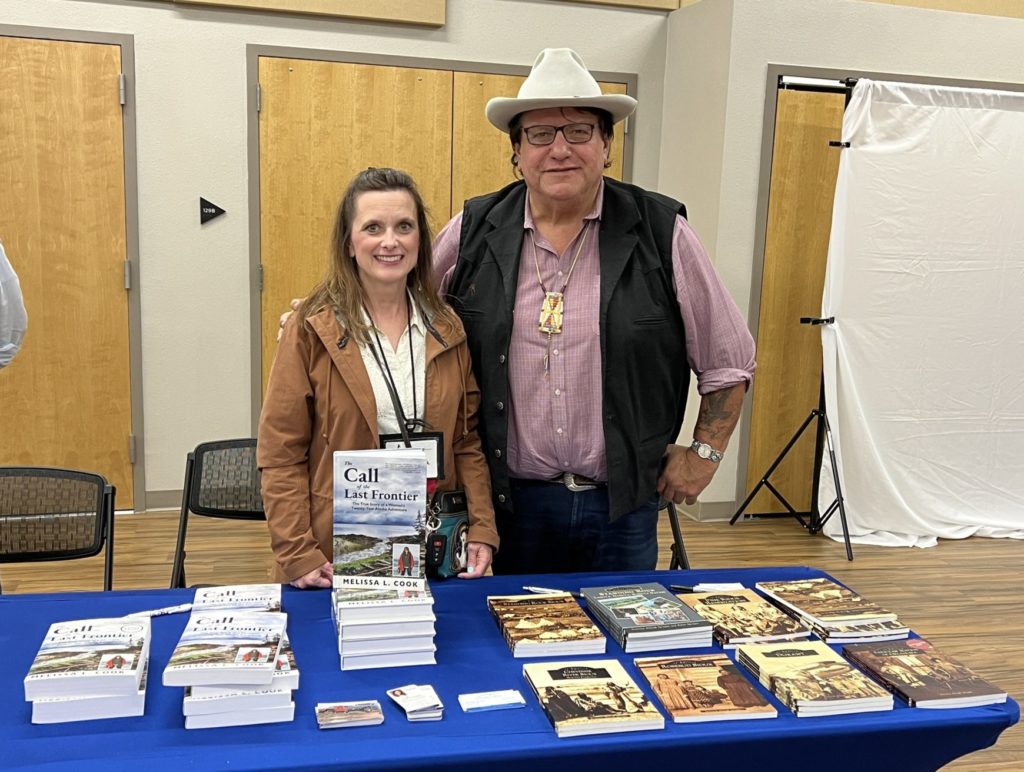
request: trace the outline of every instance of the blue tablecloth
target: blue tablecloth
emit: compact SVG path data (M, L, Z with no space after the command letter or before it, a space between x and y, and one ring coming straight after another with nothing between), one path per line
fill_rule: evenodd
M520 592L524 583L564 589L645 581L686 584L737 581L751 587L755 581L826 576L807 567L487 578L475 581L450 580L434 584L437 618L437 666L340 672L327 590L300 592L286 586L282 599L301 676L294 723L186 731L181 711L182 689L161 687L159 678L187 618L184 614L154 618L150 685L144 717L37 726L30 723L31 706L23 700L22 680L50 623L59 620L118 615L190 601L191 590L176 590L0 596L0 645L5 665L0 676L0 767L89 770L137 769L308 770L529 770L588 770L777 770L789 772L810 766L831 770L934 770L953 759L993 744L1001 732L1019 720L1019 707L1012 699L1002 705L950 710L911 709L898 701L894 712L799 719L776 702L780 716L773 720L674 724L668 719L664 730L558 739L522 676L523 661L513 659L485 606L486 595ZM322 731L317 728L313 706L319 701L379 699L386 717L383 725ZM447 707L442 722L410 723L385 694L386 689L409 683L432 683ZM518 688L527 699L527 709L464 714L456 698L462 692ZM621 658L638 683L647 688L628 656L610 639L606 656Z

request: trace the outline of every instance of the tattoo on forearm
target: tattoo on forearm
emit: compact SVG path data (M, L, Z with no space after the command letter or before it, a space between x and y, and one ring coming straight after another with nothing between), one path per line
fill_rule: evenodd
M717 438L723 434L727 437L730 435L738 417L738 407L732 404L732 389L725 389L720 391L710 393L704 396L702 400L696 426L700 430L709 438Z

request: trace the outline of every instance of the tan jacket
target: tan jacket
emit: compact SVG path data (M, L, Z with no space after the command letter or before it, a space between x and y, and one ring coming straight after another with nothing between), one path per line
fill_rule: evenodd
M332 559L333 451L379 447L375 396L357 344L345 334L331 308L306 318L304 325L294 314L286 324L271 372L259 424L257 462L262 472L262 492L276 565L274 581L287 582L302 576ZM476 429L480 393L471 369L465 334L460 322L454 327L438 320L434 328L428 323L426 338L426 421L433 431L443 431L446 477L438 482L438 491L462 487L466 491L470 515L469 540L498 546L488 469Z

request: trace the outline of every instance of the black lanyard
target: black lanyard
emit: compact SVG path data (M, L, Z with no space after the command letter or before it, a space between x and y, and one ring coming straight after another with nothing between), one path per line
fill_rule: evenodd
M370 349L385 381L394 409L405 447L411 447L409 432L425 425L423 421L417 418L418 410L416 394L416 371L414 351L414 344L411 326L411 305L407 294L406 298L407 310L407 326L412 382L413 416L411 420L407 419L397 390L396 383L388 364L387 357L378 333L376 325L368 309L364 306L364 311L370 319L372 328L376 342L376 347L371 345Z

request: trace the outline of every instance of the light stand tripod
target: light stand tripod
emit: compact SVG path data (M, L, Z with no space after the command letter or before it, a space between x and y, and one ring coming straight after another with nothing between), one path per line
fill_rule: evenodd
M831 430L826 411L823 375L819 391L819 403L817 408L813 409L740 506L729 522L734 525L761 489L765 487L810 534L817 534L837 510L840 515L847 557L851 562L853 558L843 496L834 449ZM810 509L806 512L798 512L772 483L770 477L811 423L816 423L816 436ZM826 444L835 488L836 497L822 513L819 505L818 492L824 448ZM801 317L800 324L820 325L834 323L834 317L823 318Z

